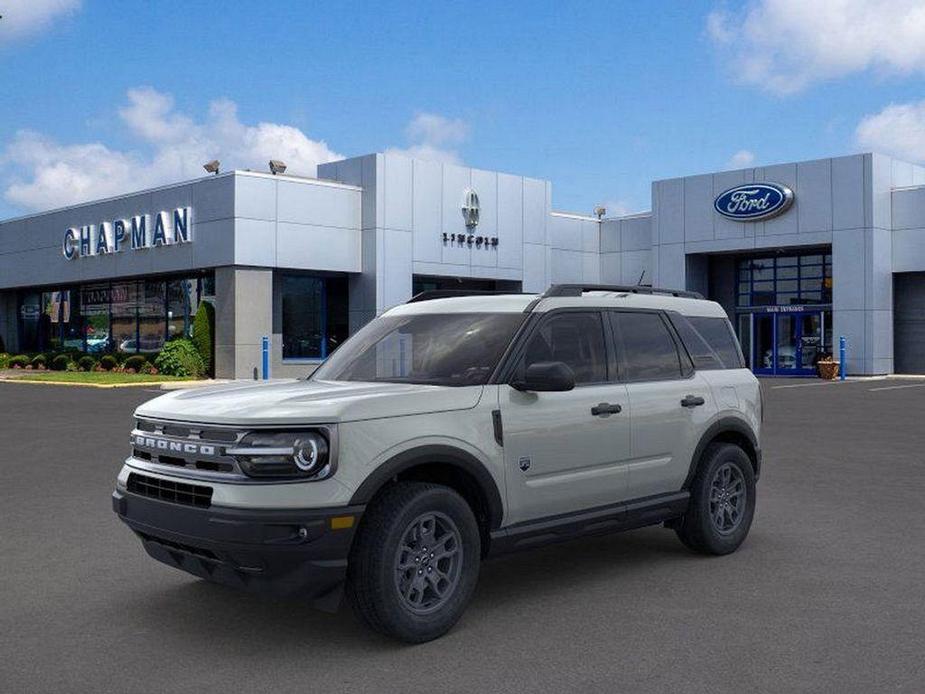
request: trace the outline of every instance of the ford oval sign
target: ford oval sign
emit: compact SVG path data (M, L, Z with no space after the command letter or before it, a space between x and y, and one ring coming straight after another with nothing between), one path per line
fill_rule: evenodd
M793 191L785 186L772 183L753 183L734 187L720 194L714 201L714 207L717 212L727 218L739 221L758 221L767 219L783 213L792 205L794 198Z

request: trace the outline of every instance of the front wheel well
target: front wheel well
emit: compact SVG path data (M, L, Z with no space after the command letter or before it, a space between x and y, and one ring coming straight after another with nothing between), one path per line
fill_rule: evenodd
M463 497L472 510L478 524L483 556L487 555L490 539L490 532L500 519L495 519L489 498L476 477L461 467L447 462L422 462L403 469L392 477L376 491L374 498L380 495L393 484L405 481L429 482L443 485L452 489Z

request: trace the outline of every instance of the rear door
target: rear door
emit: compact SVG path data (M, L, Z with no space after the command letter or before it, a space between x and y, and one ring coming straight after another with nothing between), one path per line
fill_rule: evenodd
M575 389L565 392L521 392L506 384L501 386L499 395L504 434L504 450L508 500L507 520L512 523L607 505L626 499L628 484L626 467L630 454L630 432L627 389L616 381L616 368L607 325L600 311L554 311L543 317L527 339L516 361L515 376L533 362L560 361L571 367L576 377Z
M610 317L622 378L627 388L631 413L631 463L628 467L629 494L637 499L680 490L687 475L693 452L716 408L710 386L694 369L672 326L661 312L615 312Z

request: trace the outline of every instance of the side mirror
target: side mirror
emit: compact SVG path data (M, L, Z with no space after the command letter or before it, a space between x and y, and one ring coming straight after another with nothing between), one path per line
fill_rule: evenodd
M512 387L518 390L542 392L571 391L575 385L575 378L573 370L565 363L557 361L548 362L536 362L527 367L522 379L511 383Z

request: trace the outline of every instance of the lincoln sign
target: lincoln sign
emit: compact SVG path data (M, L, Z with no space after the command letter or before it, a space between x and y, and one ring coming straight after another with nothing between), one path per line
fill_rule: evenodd
M767 219L783 213L792 205L794 198L792 190L785 186L772 183L754 183L734 187L722 193L714 200L714 209L723 216L738 221L758 221Z
M144 214L134 216L129 219L117 219L113 221L68 228L65 233L62 244L62 253L66 259L71 260L79 257L108 255L122 252L127 247L133 251L188 243L192 241L191 228L191 207L181 207L170 211L161 211L153 215Z

